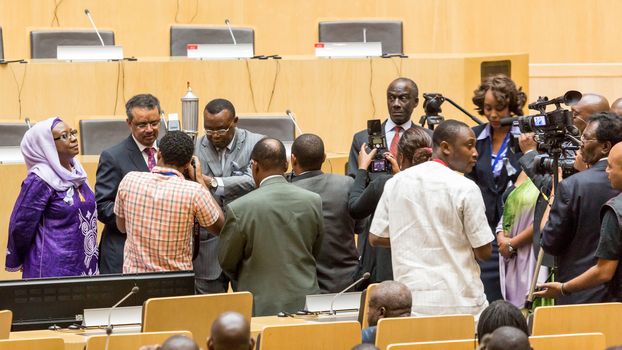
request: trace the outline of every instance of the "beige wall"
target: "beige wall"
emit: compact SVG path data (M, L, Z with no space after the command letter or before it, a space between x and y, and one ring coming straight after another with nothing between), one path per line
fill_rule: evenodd
M261 54L313 54L313 43L317 40L317 23L319 19L382 18L402 19L404 23L404 49L408 53L527 52L534 63L561 62L603 62L622 61L622 50L617 49L619 43L617 25L622 8L622 1L616 0L400 0L322 0L302 1L278 0L80 0L1 0L0 5L0 24L3 28L5 39L5 56L15 58L29 58L29 27L89 27L89 23L83 12L84 8L90 8L98 27L113 29L116 33L118 44L123 45L127 56L165 56L169 54L169 25L176 23L209 24L222 25L225 18L229 18L233 24L251 26L256 29L256 53ZM59 3L56 13L58 21L54 17L55 3Z

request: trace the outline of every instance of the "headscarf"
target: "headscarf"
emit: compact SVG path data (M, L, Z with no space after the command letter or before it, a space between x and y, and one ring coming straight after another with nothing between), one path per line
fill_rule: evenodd
M53 188L57 191L65 191L81 186L87 179L87 175L78 160L74 158L71 161L74 171L70 171L61 165L52 132L52 128L63 120L57 117L53 117L37 123L25 133L20 146L29 173L33 172Z

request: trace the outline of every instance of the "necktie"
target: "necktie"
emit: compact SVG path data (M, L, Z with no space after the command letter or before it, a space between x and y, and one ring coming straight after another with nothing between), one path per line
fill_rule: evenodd
M394 133L395 132L391 142L390 149L390 153L395 157L397 157L397 147L400 137L400 132L403 128L400 126L395 126L393 129Z
M155 149L152 147L147 147L149 148L145 148L144 151L147 154L148 158L147 165L149 170L151 171L156 165L155 154Z

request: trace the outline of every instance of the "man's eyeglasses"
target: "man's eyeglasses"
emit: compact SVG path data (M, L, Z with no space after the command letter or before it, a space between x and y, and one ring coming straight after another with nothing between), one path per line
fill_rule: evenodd
M585 138L583 134L580 139L582 143L585 143L591 141L599 141L595 138Z
M55 141L60 140L64 141L65 142L69 140L70 140L71 137L77 138L78 132L78 130L74 129L69 132L70 133L65 132L63 133L58 137L54 138Z
M223 136L230 130L233 125L233 121L234 123L233 119L226 129L212 130L208 129L204 129L206 135L208 136L212 136L216 135L219 136Z
M147 128L148 124L149 125L153 128L158 128L161 122L162 121L158 120L156 121L146 122L135 124L135 126L139 129L143 130Z

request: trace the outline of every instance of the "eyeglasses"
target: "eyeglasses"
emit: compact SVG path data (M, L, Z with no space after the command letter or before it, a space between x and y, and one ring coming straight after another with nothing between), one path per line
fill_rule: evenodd
M161 120L155 120L157 121L146 122L135 124L136 128L143 130L147 128L150 125L153 129L158 128L161 122Z
M60 140L64 141L65 142L69 140L70 140L71 137L77 138L78 132L78 130L74 129L69 132L70 133L65 132L63 133L58 137L54 138L55 141Z
M582 143L585 143L591 141L599 141L595 138L586 138L582 135L580 139Z
M213 135L221 136L225 135L231 128L233 125L234 121L232 120L228 127L225 129L214 130L204 129L206 136L215 136Z

